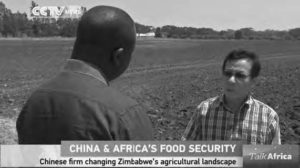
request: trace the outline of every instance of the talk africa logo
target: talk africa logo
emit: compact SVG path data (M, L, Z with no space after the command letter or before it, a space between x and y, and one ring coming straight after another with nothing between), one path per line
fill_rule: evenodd
M291 154L287 154L280 152L281 153L271 152L261 152L259 153L249 153L250 157L250 160L291 160L293 159Z

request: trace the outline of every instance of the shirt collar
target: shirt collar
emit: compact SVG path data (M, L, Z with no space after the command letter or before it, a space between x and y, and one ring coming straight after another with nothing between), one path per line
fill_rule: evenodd
M252 104L254 103L253 97L250 95L248 95L246 99L245 100L245 101L241 107L245 106L243 105L248 105L248 107ZM220 96L219 96L218 100L219 106L224 106L226 109L227 107L224 100L225 99L225 95L223 94Z
M245 102L245 104L246 104L250 105L254 103L253 97L250 95L249 95Z
M90 76L97 79L98 80L103 83L107 85L109 85L107 81L104 76L103 74L102 76L101 70L95 68L83 61L74 59L67 59L67 61L63 69L63 71L68 71L82 74Z

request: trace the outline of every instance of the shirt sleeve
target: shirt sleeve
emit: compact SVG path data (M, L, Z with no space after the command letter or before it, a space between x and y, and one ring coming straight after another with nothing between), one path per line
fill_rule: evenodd
M147 108L145 106L139 105L135 105L130 107L121 115L120 122L123 127L119 134L121 139L118 140L153 140L153 130L151 121L146 112L147 112ZM122 135L127 134L126 138L122 138L125 137Z
M202 139L198 136L201 135L201 124L198 123L200 123L199 120L201 120L201 115L200 115L203 109L203 103L201 103L197 108L197 109L192 116L187 126L185 131L184 132L183 136L181 138L182 141L191 140L200 140Z
M115 137L108 131L119 128L118 118L103 106L98 104L97 102L79 98L68 94L64 94L53 92L50 93L42 91L34 92L22 109L17 121L17 127L19 142L21 144L60 144L62 140L111 140ZM103 114L99 112L103 110Z
M279 121L276 125L274 139L273 137L272 144L275 145L277 144L278 145L282 144L281 143L280 130Z
M281 144L280 129L279 122L279 118L276 112L275 111L275 115L271 118L271 123L270 127L271 131L271 137L272 135L271 140L272 138L271 144L275 145L279 145Z

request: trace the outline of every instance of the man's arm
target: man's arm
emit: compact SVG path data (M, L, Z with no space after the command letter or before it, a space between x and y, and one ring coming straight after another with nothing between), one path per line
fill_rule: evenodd
M146 112L147 112L147 108L141 105L135 104L137 105L132 106L127 109L126 108L126 112L122 113L120 119L120 125L121 127L119 133L119 139L116 140L153 140L153 132L152 123Z
M196 136L197 128L196 124L197 126L196 118L197 114L197 110L196 113L195 111L187 126L182 137L181 138L182 141L191 140L196 140L195 138Z
M280 145L281 144L280 129L279 121L279 117L275 111L274 111L273 115L269 115L271 116L270 126L271 134L272 137L270 138L272 139L271 144L277 145L276 144Z
M201 123L198 121L201 121L201 114L203 109L204 111L203 105L204 107L204 103L202 102L197 108L197 109L193 114L187 126L185 131L184 132L183 136L181 138L182 141L191 140L202 140L201 136L198 135L202 135Z
M273 137L272 144L274 145L278 144L279 146L281 143L280 130L279 121L276 125L274 139Z

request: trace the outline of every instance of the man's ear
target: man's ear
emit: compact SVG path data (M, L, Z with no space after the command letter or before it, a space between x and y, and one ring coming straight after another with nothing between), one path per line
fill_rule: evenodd
M115 49L112 54L112 58L113 64L117 65L118 66L122 63L121 60L121 58L124 52L124 49L122 48L117 48L119 49Z

